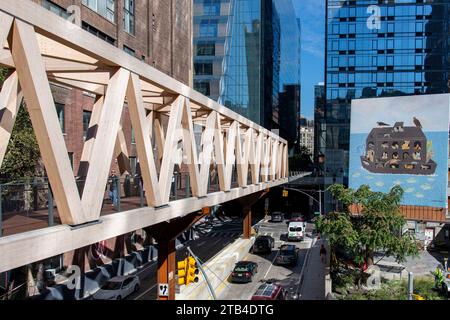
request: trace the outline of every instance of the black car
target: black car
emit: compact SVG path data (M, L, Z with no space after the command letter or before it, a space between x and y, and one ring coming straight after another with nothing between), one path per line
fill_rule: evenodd
M294 245L287 244L285 245L280 246L279 251L275 260L275 264L280 265L291 265L293 266L297 264L298 260L298 255L299 249Z
M237 263L236 263L235 267L232 272L229 279L230 282L239 283L244 283L251 282L253 278L253 277L257 272L258 267L257 263L249 261L242 261Z
M274 248L274 244L275 242L273 237L269 236L258 236L256 239L254 244L252 248L252 252L255 253L268 253L268 254L272 252L272 248Z
M283 222L284 218L283 217L283 213L281 212L274 212L271 214L271 218L270 222Z

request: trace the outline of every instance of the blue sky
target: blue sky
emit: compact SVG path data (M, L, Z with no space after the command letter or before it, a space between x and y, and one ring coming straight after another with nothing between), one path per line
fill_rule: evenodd
M325 0L293 0L297 16L301 19L302 33L302 58L301 62L302 74L301 82L302 86L302 99L301 112L303 116L310 119L314 118L313 108L314 102L314 86L319 82L323 82L324 66L324 45L325 25L324 21L325 15Z

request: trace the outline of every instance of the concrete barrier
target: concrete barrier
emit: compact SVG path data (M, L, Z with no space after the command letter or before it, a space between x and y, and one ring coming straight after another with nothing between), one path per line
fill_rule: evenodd
M248 253L254 242L255 238L254 237L249 240L238 239L225 248L203 266L209 280L217 296L224 289L227 283L227 279L234 267L235 263L242 260ZM188 286L182 286L180 289L180 293L176 295L176 300L211 300L212 298L205 279L200 271L199 278L199 282Z

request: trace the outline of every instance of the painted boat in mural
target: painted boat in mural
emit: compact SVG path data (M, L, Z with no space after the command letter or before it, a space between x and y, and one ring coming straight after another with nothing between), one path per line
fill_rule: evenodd
M418 120L414 118L415 126L404 126L404 122L398 122L392 127L383 123L379 123L379 127L372 129L366 140L366 151L364 156L361 156L361 161L362 167L372 173L393 174L431 175L435 173L437 167L437 163L431 159L432 155L431 150L427 150L427 139Z

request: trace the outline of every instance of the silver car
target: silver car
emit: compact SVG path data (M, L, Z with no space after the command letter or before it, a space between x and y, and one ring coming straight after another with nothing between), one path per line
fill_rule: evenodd
M93 300L120 300L125 298L131 294L135 292L139 291L140 285L140 281L138 277L134 275L128 276L119 276L112 278L105 283L93 296Z

